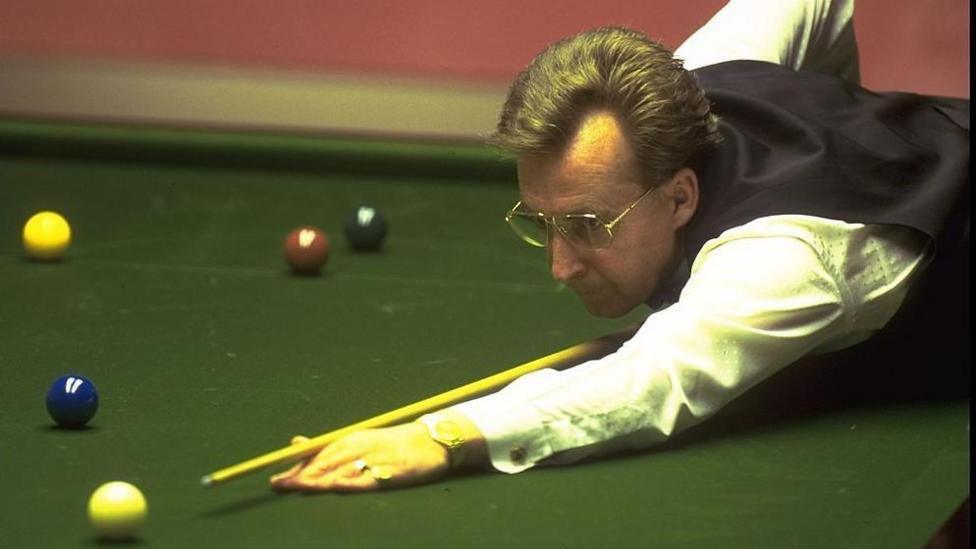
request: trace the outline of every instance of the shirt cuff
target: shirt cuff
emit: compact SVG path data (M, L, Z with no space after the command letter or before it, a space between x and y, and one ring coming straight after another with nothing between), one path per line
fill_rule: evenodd
M454 406L450 410L463 415L476 425L484 437L488 456L492 466L499 471L512 474L529 469L553 453L543 421L524 401L519 402L501 393L496 393Z

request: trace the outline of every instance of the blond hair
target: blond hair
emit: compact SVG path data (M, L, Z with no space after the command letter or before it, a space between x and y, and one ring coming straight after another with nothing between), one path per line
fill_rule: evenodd
M601 27L553 43L544 50L519 74L510 88L495 132L489 136L488 143L518 155L556 153L569 143L584 115L597 109L608 109L616 115L627 131L648 185L656 185L691 163L696 156L718 142L717 119L710 111L709 103L694 77L666 47L638 32L621 27Z

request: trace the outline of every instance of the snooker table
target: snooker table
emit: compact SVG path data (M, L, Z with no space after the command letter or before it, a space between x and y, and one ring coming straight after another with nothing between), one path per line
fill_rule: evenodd
M648 310L610 321L590 318L571 292L550 280L542 252L519 244L501 218L517 199L512 162L472 144L100 125L6 118L0 121L0 363L4 384L0 434L5 493L0 499L0 547L72 547L98 544L84 512L89 494L104 481L125 480L140 486L149 501L149 517L136 543L165 547L921 547L934 536L969 495L969 395L940 398L892 398L863 403L835 396L822 382L815 391L789 368L750 391L711 419L660 447L564 467L540 468L520 474L461 473L434 485L362 495L277 495L267 487L268 469L204 490L200 476L285 445L294 433L315 436L640 322ZM102 397L98 414L85 430L55 429L44 408L44 393L56 376L73 372L88 375ZM44 208L64 213L73 227L73 243L60 263L26 261L19 230L31 214ZM332 238L331 256L321 277L292 277L283 263L281 241L290 229L305 223L321 226ZM370 203L385 212L392 230L381 253L352 253L344 243L341 220L358 203Z

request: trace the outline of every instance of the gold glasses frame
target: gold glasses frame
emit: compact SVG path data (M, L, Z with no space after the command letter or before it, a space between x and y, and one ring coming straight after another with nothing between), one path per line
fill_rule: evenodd
M519 210L523 205L520 200L506 213L505 220L518 237L529 245L542 248L546 247L551 239L550 235L554 229L569 243L580 248L601 249L608 247L612 244L614 227L647 196L659 187L654 186L646 191L610 222L606 222L595 213L585 213L557 215L546 215L541 212L535 212L527 209ZM529 225L534 224L541 228L544 224L546 230L540 231L542 238L521 226L517 219L523 219Z

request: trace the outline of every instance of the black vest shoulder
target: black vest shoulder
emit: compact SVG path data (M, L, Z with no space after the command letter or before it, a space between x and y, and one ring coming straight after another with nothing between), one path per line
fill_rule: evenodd
M855 222L905 225L926 233L942 249L944 241L960 238L957 218L964 205L968 240L969 101L936 98L907 93L875 93L829 75L805 71L799 72L766 62L735 61L709 66L693 71L719 118L723 142L699 162L700 206L686 233L687 257L692 260L705 242L726 230L760 217L783 214L804 214Z
M700 186L699 207L685 234L685 264L689 266L706 241L728 229L764 216L788 214L810 215L860 223L896 224L920 230L935 243L935 256L909 294L898 313L880 334L853 348L833 354L832 359L850 372L874 363L890 369L867 376L874 391L887 378L896 381L894 364L907 365L907 386L918 385L920 372L942 367L944 371L936 377L968 390L969 342L969 100L930 97L907 93L875 93L826 74L792 70L764 62L734 61L693 70L720 120L719 127L724 142L694 163ZM653 306L673 300L686 279L672 283L647 301ZM938 350L938 360L932 361L932 350Z

